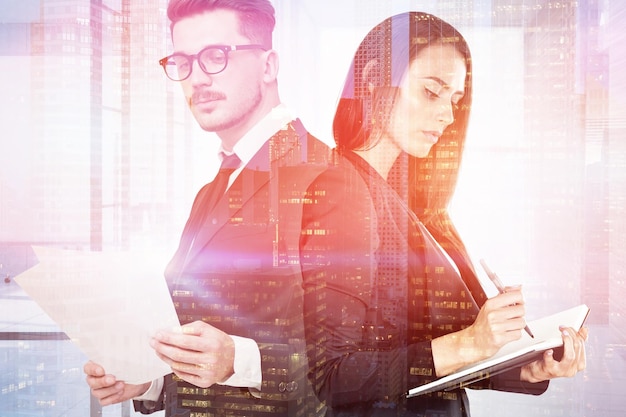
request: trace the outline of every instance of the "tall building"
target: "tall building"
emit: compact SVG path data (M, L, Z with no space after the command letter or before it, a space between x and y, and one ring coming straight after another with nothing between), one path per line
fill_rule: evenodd
M579 86L584 96L583 109L584 115L585 163L584 203L583 254L583 264L581 274L581 298L594 312L588 323L608 324L610 312L609 296L610 292L610 242L609 159L611 155L608 148L609 104L609 51L602 41L602 34L606 29L601 17L607 12L597 0L587 2L586 7L581 10L579 18L579 49L584 58L579 60L581 68Z
M606 85L610 93L608 113L609 118L605 131L608 190L608 205L610 236L609 241L609 260L610 292L609 299L610 307L609 328L611 348L626 362L626 306L623 302L626 298L626 140L626 105L622 99L616 99L626 94L626 79L623 75L623 66L626 59L626 52L622 46L626 41L626 33L622 30L626 8L625 3L609 2L602 16L606 23L600 39L608 51L609 78Z
M195 188L194 158L206 158L195 145L193 123L181 101L179 106L173 105L179 86L167 80L157 60L168 52L169 31L165 14L166 0L135 2L127 0L44 0L17 4L0 18L0 63L3 69L2 98L12 111L1 119L6 132L2 140L0 182L0 262L3 271L12 276L22 271L16 261L14 248L36 244L87 250L125 250L147 245L161 249L176 243L180 229L177 213L186 211ZM15 306L7 319L3 317L0 363L0 415L64 415L82 417L89 414L89 395L81 370L85 357L68 341L59 340L58 330L20 290L14 282L8 281L0 290L3 306ZM206 168L205 182L210 173Z
M82 247L97 250L109 248L128 248L151 241L147 236L176 240L178 225L170 220L173 212L186 210L186 197L196 190L194 163L196 144L192 139L197 132L178 92L179 86L167 80L157 60L169 51L169 31L165 14L166 0L156 0L138 3L127 0L46 0L38 3L38 12L31 22L4 24L2 32L6 40L3 45L8 55L21 48L20 65L27 65L17 79L28 88L15 98L18 113L29 120L23 141L11 147L26 164L24 179L16 181L2 178L2 191L20 199L11 206L5 198L2 202L2 221L7 227L0 232L3 240L30 242L47 242L68 247ZM25 210L10 212L14 204L21 204ZM206 169L205 179L210 175L210 169Z
M582 249L584 149L582 95L577 88L580 57L577 53L579 8L575 0L557 3L536 2L537 9L527 15L528 19L525 23L525 76L524 83L525 105L525 132L529 147L528 174L530 179L533 226L533 246L530 259L531 270L543 284L542 293L548 296L552 305L571 303L572 294L579 294L582 265Z
M483 76L515 83L514 90L486 84L504 95L496 106L503 111L512 96L522 96L521 142L503 152L502 165L512 161L523 178L512 181L512 188L522 184L525 197L513 210L522 220L506 225L505 261L519 265L526 296L535 317L577 300L591 305L588 371L575 379L556 382L542 398L471 391L476 414L492 409L498 416L553 415L621 416L625 404L620 389L626 365L626 164L626 79L623 75L626 37L623 30L626 3L614 0L426 0L417 2L274 0L278 19L276 47L281 56L281 95L289 105L295 104L306 126L327 141L330 132L314 124L318 113L331 112L338 88L327 81L336 73L342 82L353 48L372 25L408 5L439 15L471 36L481 32L490 43L470 43L475 54L492 47L494 33L510 33L523 46L510 55L523 55L524 68L504 77L494 71ZM16 255L15 247L41 244L96 250L128 249L143 246L175 245L195 192L211 177L211 166L203 147L212 139L198 129L181 96L179 84L169 81L156 61L171 52L165 0L14 0L0 11L0 88L4 111L0 113L0 245L0 276L16 274L33 261L30 255ZM86 416L89 408L88 392L80 369L84 359L68 340L28 340L34 327L23 326L22 319L41 312L30 305L15 283L4 284L0 278L0 312L9 311L8 319L2 316L0 332L11 332L14 339L0 340L0 415ZM507 141L507 130L490 131L491 124L480 127L479 135L494 135L494 141ZM277 250L275 263L293 264L295 255ZM517 252L508 250L520 229L524 234ZM53 332L57 329L46 320L37 331ZM502 400L513 406L502 410Z

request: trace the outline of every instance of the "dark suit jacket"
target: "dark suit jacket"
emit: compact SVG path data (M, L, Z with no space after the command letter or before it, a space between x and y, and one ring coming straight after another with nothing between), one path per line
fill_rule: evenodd
M338 165L327 170L312 183L308 194L314 202L306 205L303 215L302 255L305 325L311 371L310 378L319 397L329 408L328 415L339 416L465 416L469 415L467 398L463 390L437 393L406 399L405 394L409 389L436 379L430 340L462 329L473 323L485 296L477 282L468 282L462 278L439 244L384 179L356 154L349 153L338 158ZM541 393L547 385L520 384L519 370L483 382L481 387L523 392Z
M263 377L260 398L253 396L248 389L218 385L203 390L171 376L166 379L165 400L155 408L167 407L166 416L185 416L188 411L200 415L245 415L312 416L321 411L306 377L307 366L302 317L302 291L298 249L303 198L310 181L326 167L330 153L329 147L308 134L297 119L271 137L242 171L227 192L205 219L201 229L184 231L196 235L190 248L183 243L166 269L166 276L181 324L202 320L229 334L255 339L260 349ZM142 404L137 404L138 409L148 412ZM183 235L181 242L191 240Z

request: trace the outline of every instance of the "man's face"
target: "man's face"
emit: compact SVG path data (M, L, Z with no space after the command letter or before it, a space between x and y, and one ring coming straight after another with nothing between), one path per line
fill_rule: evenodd
M191 75L181 83L186 100L194 116L202 128L207 131L216 132L222 139L226 147L232 147L233 143L226 143L238 140L257 120L257 112L265 90L265 85L263 81L265 52L260 50L229 51L227 68L218 74L209 75L203 72L195 60ZM234 11L220 9L183 19L174 25L172 34L174 51L190 55L195 54L208 45L247 45L253 43L239 32L239 20Z

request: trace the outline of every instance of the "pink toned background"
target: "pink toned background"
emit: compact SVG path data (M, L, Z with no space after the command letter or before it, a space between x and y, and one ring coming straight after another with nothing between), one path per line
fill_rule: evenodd
M468 143L457 193L450 209L475 261L484 257L505 282L524 285L529 320L583 302L591 307L587 371L573 379L554 381L548 393L540 397L472 391L473 415L524 416L622 416L626 403L621 388L626 380L626 147L626 105L625 44L626 4L615 0L556 1L536 0L447 1L349 0L275 0L278 23L274 43L280 55L280 86L282 99L299 113L306 126L321 139L330 142L330 123L344 76L358 42L372 26L389 15L412 9L434 13L456 26L469 41L474 60L474 98ZM0 278L14 276L33 262L27 249L31 243L90 250L147 249L172 252L196 190L214 174L216 138L200 130L186 108L178 86L166 79L156 61L171 51L165 15L166 1L88 0L4 0L0 8L0 127ZM85 416L92 409L80 369L83 359L66 341L28 342L0 339L0 414ZM52 331L56 328L11 280L0 282L0 335ZM105 410L105 415L125 416L129 409L122 407Z

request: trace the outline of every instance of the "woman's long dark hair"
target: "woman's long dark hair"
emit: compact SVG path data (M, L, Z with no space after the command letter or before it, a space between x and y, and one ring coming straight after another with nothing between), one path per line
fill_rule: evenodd
M375 145L385 130L402 81L411 63L424 48L433 45L452 45L464 58L466 69L464 96L454 110L454 122L448 127L426 158L416 158L402 153L390 171L388 181L408 203L410 207L455 261L464 276L475 276L469 257L457 232L449 217L447 208L455 189L466 137L472 97L472 63L469 48L464 38L453 26L433 15L421 12L407 12L387 18L368 33L359 46L355 54L338 104L333 123L333 132L338 151L365 150Z

